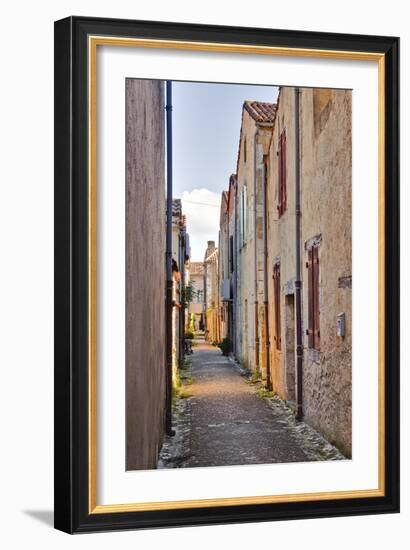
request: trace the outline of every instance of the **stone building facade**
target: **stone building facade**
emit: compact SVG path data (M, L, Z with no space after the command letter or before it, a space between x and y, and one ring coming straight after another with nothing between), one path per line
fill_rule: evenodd
M233 337L235 357L247 368L258 373L262 380L349 458L352 454L351 424L352 328L352 248L351 237L352 211L351 188L351 92L343 90L284 88L280 89L276 105L249 101L244 103L236 174L231 175L228 194L228 259L232 316L228 328ZM225 234L225 219L221 216L221 236Z
M351 354L352 350L351 331L352 307L351 284L352 255L351 232L352 216L351 187L351 92L342 90L281 88L269 155L268 172L268 256L271 305L270 325L272 378L273 389L290 403L301 402L304 419L317 429L347 456L351 457ZM297 385L296 338L297 295L295 291L296 273L296 177L299 172L300 227L301 341L303 349L301 384ZM299 139L299 152L297 148L297 123Z
M302 184L301 203L302 214L301 241L305 265L314 261L318 266L318 311L320 318L315 330L319 331L318 342L308 342L311 338L305 333L312 330L309 320L309 268L302 269L302 300L304 305L302 322L305 329L303 381L304 414L307 421L320 430L330 442L335 443L345 455L351 457L352 451L352 273L352 92L341 90L301 89L300 96L301 149L301 180Z
M229 275L229 281L230 301L228 304L230 314L228 317L228 333L232 343L232 350L235 356L239 357L238 340L237 335L238 331L237 324L237 291L238 269L238 247L237 214L238 205L237 204L237 179L236 174L232 174L229 179L228 196L228 204L227 208L228 214L228 231L229 249L228 253Z
M204 301L204 264L201 262L189 262L189 283L192 287L192 299L188 306L189 320L189 325L193 324L193 328L196 332L204 329L204 314L205 310Z
M209 241L204 256L204 292L205 314L205 337L208 342L213 343L220 341L220 316L219 311L220 297L218 271L218 250L215 245L215 241Z
M218 254L219 263L218 264L218 281L220 292L220 309L219 313L220 317L220 341L226 338L233 339L229 329L232 325L231 298L229 256L229 223L228 200L228 193L224 190L221 196L220 219L219 231Z
M157 199L164 194L164 160L165 156L164 127L164 97L163 82L157 81L126 79L126 86L126 384L126 470L155 468L164 432L165 382L165 279L165 202Z
M181 365L184 357L184 337L188 314L188 310L185 303L184 294L184 290L189 282L189 273L188 269L190 253L189 242L189 238L186 228L186 218L182 211L182 204L180 199L173 199L172 206L172 260L173 282L173 298L172 321L172 362L173 380L177 379L177 372Z
M237 163L236 184L236 248L236 337L235 347L238 359L246 368L261 374L262 378L266 379L267 346L265 316L265 298L266 292L264 262L264 191L265 180L264 159L268 150L276 108L274 104L251 101L246 101L243 106L241 131Z

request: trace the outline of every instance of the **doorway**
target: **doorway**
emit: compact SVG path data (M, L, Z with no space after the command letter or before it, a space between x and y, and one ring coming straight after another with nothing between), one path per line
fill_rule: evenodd
M289 294L285 296L285 365L286 387L287 399L294 402L296 398L295 383L296 383L295 368L295 356L296 352L295 333L295 299L294 294Z

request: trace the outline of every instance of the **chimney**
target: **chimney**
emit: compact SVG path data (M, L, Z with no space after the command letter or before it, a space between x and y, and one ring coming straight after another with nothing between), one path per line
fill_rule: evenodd
M210 254L212 254L216 248L215 245L215 241L211 240L213 241L207 241L207 246L204 257L204 261L206 261L206 260Z

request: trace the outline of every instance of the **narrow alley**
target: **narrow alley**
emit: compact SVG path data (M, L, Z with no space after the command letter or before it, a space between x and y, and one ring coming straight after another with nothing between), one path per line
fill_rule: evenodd
M174 126L213 117L213 109L204 112L200 98L211 91L197 83L127 79L128 147L126 293L126 470L342 460L352 459L352 191L351 164L352 92L348 89L283 87L233 88L230 84L215 88L215 105L224 106L210 125L206 141L197 141L197 125L192 126L192 151L186 152L186 133L173 130ZM184 98L190 97L194 109L188 114Z
M201 337L194 342L193 354L189 356L190 369L188 374L182 378L182 390L175 407L175 419L176 437L166 437L158 467L190 467L301 462L320 460L338 460L346 458L307 424L295 421L293 412L276 396L265 391L260 383L255 381L232 359L223 355L218 347L207 344Z

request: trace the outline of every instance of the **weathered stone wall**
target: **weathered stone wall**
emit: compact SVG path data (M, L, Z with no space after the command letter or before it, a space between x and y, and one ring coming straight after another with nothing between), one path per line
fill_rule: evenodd
M207 341L212 343L221 341L219 331L220 326L219 309L219 291L218 268L218 250L215 246L215 241L208 241L208 246L205 253L204 260L204 283L206 296L205 297L206 336Z
M237 208L236 185L237 180L236 175L230 175L228 198L228 213L229 217L228 226L228 234L230 242L232 242L232 248L230 252L232 263L232 271L229 276L232 295L232 302L230 310L231 320L231 335L234 355L238 358L238 341L237 334L238 330L237 317L237 259L238 255L237 214Z
M219 225L218 248L218 284L220 295L220 322L219 337L220 341L229 336L228 331L228 302L224 300L224 296L222 296L222 286L229 278L229 234L227 204L227 194L224 190L221 197L220 220Z
M267 381L267 342L268 334L266 333L265 310L265 299L269 299L269 292L265 298L265 287L264 258L265 253L264 246L264 202L265 168L264 157L269 154L269 146L271 142L272 132L272 124L265 124L258 123L257 127L256 144L255 148L256 156L255 174L256 180L256 215L255 226L256 262L256 277L257 283L256 287L257 305L257 320L256 327L258 335L258 368L263 381Z
M204 291L204 280L203 267L199 270L197 266L198 262L191 262L189 272L189 283L192 284L194 296L193 297L193 301L189 303L188 311L190 315L195 314L196 318L196 322L198 325L200 317L204 311L203 293ZM191 269L195 263L195 271L191 270Z
M126 470L155 468L163 437L165 394L165 242L164 115L163 84L158 81L127 79L126 84L126 383Z
M182 357L181 340L181 309L182 271L184 267L183 261L181 257L181 217L182 213L180 200L173 199L173 205L172 228L172 237L171 241L172 247L172 257L176 271L173 270L173 283L172 300L173 300L171 328L172 336L172 378L174 384L176 380L178 368Z
M302 317L303 367L303 409L305 420L317 429L347 456L351 456L351 249L351 91L301 89L300 100L301 240ZM284 400L295 401L295 274L295 96L293 88L281 88L269 157L268 226L268 244L271 362L273 388ZM307 244L314 238L320 240L319 263L320 350L309 349L307 331L308 325L308 301ZM287 207L282 217L278 216L278 150L279 136L286 129L286 181ZM275 327L273 291L273 266L280 261L280 295L281 339L280 346L274 341ZM344 337L337 336L337 316L344 312L346 321L346 333Z
M351 456L352 384L352 293L351 286L352 264L352 209L351 186L352 155L351 134L351 91L336 90L303 89L301 96L301 136L302 226L302 246L303 260L307 261L306 245L311 238L320 237L319 259L320 352L308 349L305 335L303 388L304 413L307 421L320 430L330 442L336 444L345 455ZM307 268L302 270L303 304L303 329L308 327ZM345 313L346 333L344 337L337 336L337 315Z
M268 176L268 265L270 346L272 383L274 391L278 393L280 397L289 401L294 401L295 397L294 375L295 363L294 359L295 351L295 341L286 330L292 312L291 305L285 306L285 301L291 304L295 291L294 284L296 267L295 250L295 194L294 145L295 141L294 122L294 88L281 88L269 155ZM286 134L286 182L287 208L279 218L278 208L278 182L279 178L278 157L279 137L284 130ZM276 263L280 263L280 279L281 283L280 304L281 329L279 343L275 338L275 330L273 268Z
M245 367L252 370L256 369L255 324L255 303L256 299L255 290L254 233L254 218L253 214L254 194L254 141L256 129L256 124L247 111L243 110L243 114L237 174L237 199L238 203L237 220L238 243L237 314L237 357ZM245 218L244 239L241 239L240 232L242 215L241 200L244 200Z

